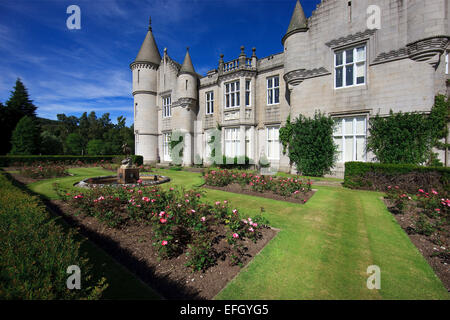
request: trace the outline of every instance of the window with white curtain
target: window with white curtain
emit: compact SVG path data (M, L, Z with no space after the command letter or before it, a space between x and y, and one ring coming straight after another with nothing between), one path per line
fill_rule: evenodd
M235 107L239 107L240 105L240 81L238 80L239 81L230 82L225 84L225 107L228 108Z
M163 118L171 117L171 96L167 96L162 98L163 106Z
M225 156L228 157L234 157L239 155L240 145L240 139L239 135L240 131L240 128L236 127L237 128L225 128L225 135L224 139L225 143Z
M280 156L280 152L279 131L279 126L268 126L267 129L267 155L268 159L274 160L278 160Z
M366 143L367 119L364 115L357 117L335 118L336 124L335 129L333 134L335 143L338 147L338 163L343 163L351 161L366 161L366 151L365 153Z
M171 161L170 149L171 133L164 133L163 136L163 157L164 161Z
M366 45L357 46L357 47L335 52L335 88L351 87L358 85L362 85L366 83Z

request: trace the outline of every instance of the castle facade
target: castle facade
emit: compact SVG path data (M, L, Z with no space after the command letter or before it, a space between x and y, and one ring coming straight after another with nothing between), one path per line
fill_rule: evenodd
M291 170L288 157L282 154L278 131L290 114L292 119L300 115L313 116L316 111L323 112L339 120L333 137L339 149L338 162L333 172L337 176L342 176L345 161L373 161L373 155L365 153L369 119L376 115L388 115L390 110L406 112L412 111L429 112L437 94L448 94L448 55L450 38L449 23L450 8L447 0L323 0L307 20L299 0L294 10L285 35L279 35L285 51L259 59L254 48L250 57L242 46L240 56L228 61L221 55L217 67L203 76L196 73L188 49L182 65L169 57L166 48L161 56L150 27L135 61L130 65L133 77L135 153L143 156L145 163L172 163L169 143L172 132L176 130L184 133L182 164L188 166L201 159L207 164L211 157L210 141L213 130L220 128L222 153L229 157L245 155L256 163L263 158L268 159L271 165L283 171ZM380 26L374 26L378 12L381 16ZM447 158L442 152L441 161Z

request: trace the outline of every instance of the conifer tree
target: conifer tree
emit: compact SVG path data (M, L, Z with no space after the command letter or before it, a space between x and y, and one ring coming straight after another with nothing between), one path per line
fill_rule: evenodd
M40 131L34 119L28 116L24 116L18 123L12 134L11 143L12 146L10 154L13 155L30 155L39 153L40 139Z

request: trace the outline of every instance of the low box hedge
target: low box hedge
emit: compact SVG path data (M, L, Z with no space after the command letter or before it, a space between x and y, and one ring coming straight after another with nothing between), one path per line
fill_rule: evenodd
M0 167L5 167L17 164L18 165L30 165L37 162L62 162L67 165L75 164L79 161L87 164L100 162L101 161L113 161L117 158L123 159L126 156L122 155L110 155L92 156L70 155L8 155L6 156L0 156ZM132 155L133 162L137 165L142 165L143 161L143 157L139 155Z
M417 192L419 188L429 189L433 188L437 190L446 191L450 191L450 168L442 167L427 167L408 164L385 164L375 163L353 162L346 162L345 167L344 186L349 188L370 190L385 191L388 186L399 186L401 189L412 193Z
M102 291L106 288L105 279L96 279L92 276L91 269L87 259L80 252L80 241L75 240L74 231L66 231L52 219L40 199L35 196L31 196L12 184L4 174L0 171L0 299L97 299L101 297ZM67 289L67 278L72 274L67 274L67 268L72 265L77 265L81 271L81 289Z

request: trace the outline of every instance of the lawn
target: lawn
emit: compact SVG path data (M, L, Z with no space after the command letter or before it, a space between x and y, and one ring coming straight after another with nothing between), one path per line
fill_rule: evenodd
M274 227L282 230L245 269L217 295L216 299L449 299L449 294L428 264L386 208L381 198L381 193L323 186L315 186L318 191L306 205L301 205L245 195L241 195L206 189L207 201L228 200L245 216L259 213L264 207L264 214ZM69 170L74 176L29 184L29 188L50 198L56 198L52 185L55 181L67 187L87 176L111 175L111 172L96 168L78 168ZM157 173L171 177L172 181L164 186L182 186L192 188L202 184L201 174L182 171L161 170ZM366 268L371 265L378 265L381 269L381 290L368 290L366 284L367 279ZM128 297L124 291L123 298Z

